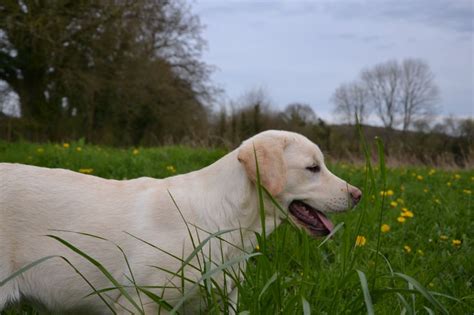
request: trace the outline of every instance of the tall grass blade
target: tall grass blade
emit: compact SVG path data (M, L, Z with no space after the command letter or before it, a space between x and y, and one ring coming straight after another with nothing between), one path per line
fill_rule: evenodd
M210 279L213 275L226 269L242 261L247 260L255 256L262 255L258 252L256 253L247 254L240 256L236 257L224 263L213 269L208 271L197 280L193 287L189 291L189 292L182 297L175 305L173 309L171 310L170 314L175 314L189 297L194 294L196 287L206 280Z
M439 303L428 290L421 285L418 281L411 277L407 275L401 273L395 272L394 275L399 277L405 280L410 284L412 284L414 288L424 296L431 304L437 308L444 314L449 314L447 310L444 307L444 306Z
M46 236L54 239L61 243L90 262L103 273L106 278L113 283L113 285L117 287L120 292L134 307L140 314L144 314L143 310L139 306L130 295L114 277L110 273L105 267L96 260L65 240L57 236L53 235L46 235Z
M375 313L374 312L373 305L367 281L367 279L364 272L360 271L361 270L356 270L358 274L360 280L361 286L363 292L365 304L367 309L367 313L370 315L374 315Z
M262 251L265 251L266 245L266 231L265 216L265 212L263 195L260 172L259 167L255 146L253 147L254 151L254 154L256 166L257 187L259 204L259 211L261 224L262 232Z
M45 261L53 258L57 258L61 256L46 256L26 265L23 267L19 269L6 278L0 281L0 287L1 287L11 280L27 271L28 270Z
M303 296L302 298L303 314L306 315L311 315L311 308L309 303Z
M259 302L266 291L277 278L278 277L278 273L276 271L272 276L266 283L262 289L258 297Z
M404 311L410 315L414 315L414 312L411 306L405 298L400 293L396 293L396 295L401 303L401 304L405 307L401 310Z

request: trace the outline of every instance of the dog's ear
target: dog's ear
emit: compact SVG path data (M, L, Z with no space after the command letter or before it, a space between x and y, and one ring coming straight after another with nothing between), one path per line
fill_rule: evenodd
M265 137L266 138L246 141L239 150L238 155L238 159L243 165L250 180L255 183L257 182L256 162L255 157L257 158L261 183L273 196L275 196L282 192L286 184L287 178L287 168L283 153L286 143L284 139Z

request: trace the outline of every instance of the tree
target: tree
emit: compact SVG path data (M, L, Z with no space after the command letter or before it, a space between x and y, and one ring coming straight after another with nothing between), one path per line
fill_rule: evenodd
M397 61L389 61L376 65L370 69L364 70L361 75L361 79L367 90L370 100L372 106L385 127L389 129L393 129L397 123L396 119L399 112L399 108L397 100L399 89L400 91L400 70Z
M334 109L334 113L340 117L342 121L346 122L348 124L356 124L358 120L362 124L370 113L369 99L368 90L363 86L361 82L356 81L348 84L343 84L337 88L330 101L335 105Z
M435 105L439 95L439 90L434 81L434 76L426 62L420 59L404 59L401 64L395 60L384 62L362 71L357 81L339 86L334 93L331 100L335 106L334 109L335 113L341 116L342 120L349 123L355 119L356 114L361 121L373 110L384 126L389 129L393 129L401 124L404 131L414 126L415 121L427 120L436 113Z
M202 121L205 105L209 104L213 92L208 83L210 68L199 60L204 43L201 37L201 25L198 18L190 12L190 8L182 1L154 0L121 0L112 2L80 1L67 1L4 0L0 5L0 76L19 97L22 118L35 121L47 127L49 136L57 135L62 121L70 129L72 120L88 138L95 137L102 139L97 133L118 134L117 138L123 140L128 138L136 142L144 135L151 133L162 137L170 115L178 113L184 124L173 124L173 130L179 129L180 134L194 126L187 123ZM125 138L119 135L127 132Z
M415 121L429 118L435 113L436 109L434 106L439 96L439 90L434 81L434 76L426 62L419 59L405 59L401 65L401 76L400 80L401 84L400 89L400 103L402 119L402 129L405 131L412 126Z
M303 127L311 124L315 124L317 121L317 117L310 105L306 104L298 103L292 103L288 104L282 113L283 120L289 125L297 127Z

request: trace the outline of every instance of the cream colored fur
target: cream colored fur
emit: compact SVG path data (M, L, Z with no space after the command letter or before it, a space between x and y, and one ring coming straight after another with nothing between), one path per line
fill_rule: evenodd
M156 266L175 271L181 266L179 261L130 236L129 233L179 257L187 257L193 249L185 224L171 197L172 196L185 219L189 223L194 236L203 240L209 234L195 231L194 225L210 232L233 228L242 228L242 234L238 231L224 235L227 241L251 251L255 243L254 231L261 232L255 183L256 177L254 154L258 157L262 182L286 210L292 200L301 200L325 212L344 211L350 203L350 190L357 189L330 173L325 166L322 153L317 146L301 135L283 131L266 131L247 140L238 148L211 165L201 170L164 179L142 178L124 181L108 180L61 169L50 169L17 164L0 163L0 281L22 267L45 256L54 255L66 257L98 289L110 287L110 282L93 265L58 242L44 235L51 234L61 237L99 261L123 284L130 284L126 277L130 275L122 255L112 243L78 234L54 231L63 230L82 232L101 236L121 246L130 261L138 285L156 286L163 285L181 287L180 279L150 266ZM38 265L0 287L0 311L8 303L25 297L38 301L52 311L63 313L90 313L107 314L111 312L97 296L84 297L92 292L87 283L60 258L53 258ZM218 241L209 244L213 261L227 260L243 254L241 250L225 243L220 250ZM285 216L266 201L266 232L270 234ZM127 313L120 305L133 309L116 290L107 292L107 298L119 313ZM164 297L171 303L175 303L183 293L173 288L165 290ZM186 312L192 313L201 306L197 296L195 302L184 307ZM185 271L187 277L198 280L200 273L188 266ZM157 313L156 305L145 299L147 313ZM316 175L305 168L314 164L321 165L321 172ZM223 283L222 277L216 277L216 281ZM131 288L130 295L137 294Z

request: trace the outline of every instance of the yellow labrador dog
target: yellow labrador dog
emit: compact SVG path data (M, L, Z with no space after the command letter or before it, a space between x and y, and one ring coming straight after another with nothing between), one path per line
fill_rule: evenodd
M142 286L165 286L169 289L149 289L172 303L182 297L180 278L162 270L178 271L182 263L171 255L184 259L194 250L185 221L195 238L202 240L213 232L236 228L242 230L224 234L226 242L218 244L208 243L205 251L213 261L229 260L243 254L239 246L251 251L256 242L255 231L262 232L258 207L255 154L257 158L263 185L289 213L282 213L265 196L266 212L266 234L271 233L282 220L287 216L314 236L328 235L334 227L325 214L343 211L357 204L361 197L361 191L331 173L325 166L323 156L319 147L300 134L274 130L263 132L247 140L239 147L208 167L197 171L164 179L143 178L121 181L104 179L61 169L50 169L16 164L0 163L0 281L24 266L45 256L59 255L67 258L96 289L110 288L111 284L95 266L54 239L44 236L48 234L58 235L102 263L123 286L130 285L131 275L122 255L112 243L76 233L61 232L52 230L76 231L102 236L121 246L128 258L136 283ZM54 258L37 265L0 287L0 311L8 304L24 297L39 302L51 311L62 313L87 313L108 314L112 312L97 295L89 295L93 289L61 258ZM137 312L117 289L103 293L117 313ZM145 314L157 314L158 306L142 296ZM202 274L188 265L185 269L185 277L197 280ZM137 300L136 290L128 288L128 293ZM193 313L192 307L200 302L187 307L187 313ZM141 239L161 249L157 251ZM216 281L223 285L223 278L215 277ZM194 260L190 264L199 265Z

